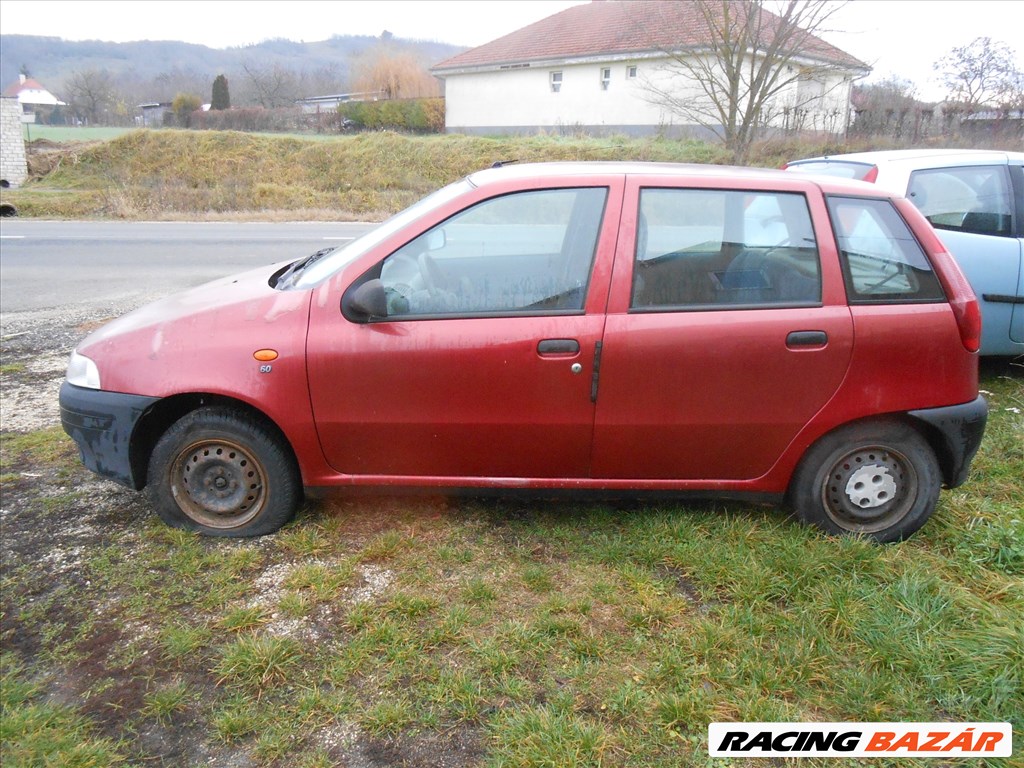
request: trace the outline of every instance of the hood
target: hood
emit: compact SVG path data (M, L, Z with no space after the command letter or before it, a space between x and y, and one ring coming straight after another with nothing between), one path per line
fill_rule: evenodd
M274 265L219 279L139 308L106 325L87 337L76 349L97 363L103 390L158 396L181 391L231 392L237 388L227 383L253 367L253 353L259 349L276 349L283 360L303 359L310 291L277 291L268 282L281 265Z

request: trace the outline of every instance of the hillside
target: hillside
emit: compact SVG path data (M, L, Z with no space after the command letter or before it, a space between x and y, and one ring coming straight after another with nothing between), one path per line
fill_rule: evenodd
M225 73L232 82L242 80L243 67L247 65L268 69L278 66L298 74L321 73L321 78L310 78L312 84L328 87L334 81L333 92L345 90L355 61L383 41L379 37L336 35L322 41L304 42L274 39L248 46L219 49L176 41L142 41L123 43L96 41L71 41L58 38L24 35L0 35L0 89L16 81L22 67L60 96L60 89L73 73L88 70L106 70L123 87L147 88L147 83L165 83L170 90L190 78L205 84L203 94L217 74ZM388 45L393 49L411 53L427 66L462 51L463 47L436 42L387 38ZM153 93L138 92L138 98L162 100L173 98L175 92L161 93L158 86L149 88ZM306 96L322 94L302 93Z

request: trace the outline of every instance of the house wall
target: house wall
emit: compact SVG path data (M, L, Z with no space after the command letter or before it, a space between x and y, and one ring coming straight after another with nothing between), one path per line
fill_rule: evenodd
M631 80L626 77L626 62L604 63L612 71L608 89L602 90L600 72L602 66L595 64L529 68L448 76L445 81L446 127L449 132L512 132L517 129L588 127L614 130L625 127L657 126L671 119L659 106L644 101L639 76ZM552 72L562 72L562 82L559 92L551 91L550 76Z
M541 130L583 130L595 134L623 133L629 135L698 133L707 132L657 103L648 90L650 86L671 90L683 99L701 99L702 95L696 83L685 83L665 67L667 60L645 59L638 61L622 61L553 66L532 66L528 68L449 75L445 77L446 128L447 132L478 134L527 133ZM800 82L776 99L770 122L773 127L841 133L846 129L851 85L835 75L824 83ZM810 94L826 94L817 108L783 109L787 106L801 103ZM552 92L551 72L563 73L559 92ZM601 70L607 68L611 70L607 89L602 88ZM637 77L628 79L626 69L631 66L637 67Z
M0 97L0 177L14 187L20 186L27 178L27 165L22 122L22 111L18 100L13 97Z

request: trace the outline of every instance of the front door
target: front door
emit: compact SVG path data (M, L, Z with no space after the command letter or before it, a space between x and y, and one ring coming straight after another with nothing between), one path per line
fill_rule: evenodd
M603 330L605 304L621 196L621 182L606 186L521 191L485 200L430 228L369 269L362 278L380 279L386 293L387 318L360 324L343 319L338 308L340 296L313 308L307 347L311 397L322 448L331 466L341 473L366 477L368 482L459 478L467 485L523 478L583 478L588 476L593 429L592 364Z

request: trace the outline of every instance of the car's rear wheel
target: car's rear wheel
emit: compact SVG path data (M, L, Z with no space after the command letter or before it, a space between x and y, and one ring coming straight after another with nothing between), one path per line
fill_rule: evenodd
M291 519L302 500L301 480L293 458L284 441L262 423L248 415L230 408L212 407L196 410L179 420L159 439L151 457L148 474L149 494L158 514L169 525L198 531L213 536L242 537L263 535L275 531Z
M860 535L882 542L902 540L920 528L935 510L941 486L941 473L933 450L917 431L905 424L894 422L871 422L842 428L824 437L806 453L793 479L790 492L790 502L800 520L834 534Z

